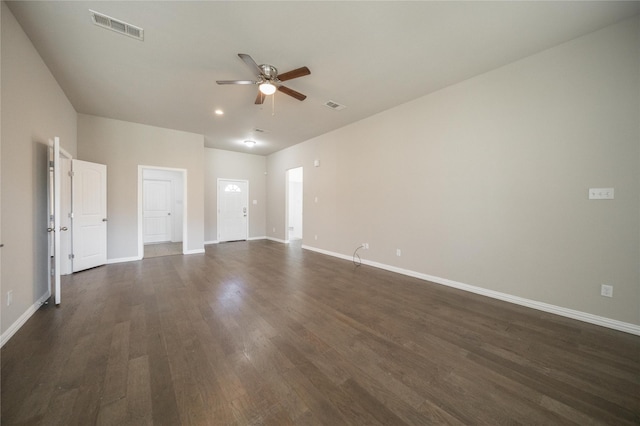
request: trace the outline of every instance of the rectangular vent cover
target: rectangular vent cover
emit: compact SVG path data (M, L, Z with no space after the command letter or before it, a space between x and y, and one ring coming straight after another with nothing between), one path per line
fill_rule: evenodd
M341 110L346 108L346 106L344 105L339 104L333 101L329 100L323 105L333 110Z
M96 25L119 33L140 40L144 40L144 30L141 28L113 18L95 11L89 9L91 16L92 22Z

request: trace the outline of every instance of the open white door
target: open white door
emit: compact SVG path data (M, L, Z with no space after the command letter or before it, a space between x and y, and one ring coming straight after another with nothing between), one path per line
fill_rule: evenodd
M59 254L60 258L60 275L68 275L72 273L72 261L71 257L72 251L72 244L71 231L72 227L71 212L71 193L72 189L71 180L71 157L67 155L61 147L59 160L57 164L60 170L60 186L61 190L60 201L60 231L60 250Z
M60 170L60 149L59 138L55 137L53 141L49 140L50 146L49 152L48 173L49 178L48 205L49 215L48 219L49 247L49 260L48 267L49 271L48 275L49 279L49 292L54 294L55 305L59 305L61 301L60 280L60 233L62 230L60 224L61 175ZM52 293L52 283L54 288Z
M105 165L73 159L72 163L73 181L72 187L73 241L73 273L90 268L106 264L107 252L107 173Z

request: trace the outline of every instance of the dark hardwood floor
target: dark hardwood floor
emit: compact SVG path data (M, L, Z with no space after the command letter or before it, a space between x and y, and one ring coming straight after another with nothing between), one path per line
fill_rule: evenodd
M173 256L105 266L66 277L63 283L63 304L58 308L44 305L1 350L1 425L261 425L318 425L539 424L620 425L640 423L640 337L602 328L365 266L269 241L252 241L207 246L205 255Z

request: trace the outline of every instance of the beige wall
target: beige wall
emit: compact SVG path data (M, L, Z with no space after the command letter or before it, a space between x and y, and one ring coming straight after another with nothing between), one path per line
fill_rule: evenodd
M60 136L62 147L72 155L76 155L76 112L6 5L2 2L1 51L1 95L2 111L0 183L2 200L1 222L2 248L1 273L1 329L3 334L39 301L47 293L47 183L48 139ZM6 306L7 293L13 290L13 302L11 306Z
M265 228L266 212L266 157L222 150L205 148L204 152L205 170L205 180L204 184L205 194L205 233L204 238L206 242L214 242L218 241L217 230L217 178L229 179L247 180L249 184L249 238L258 238L266 236ZM253 204L254 199L258 204Z
M147 166L187 169L187 220L186 251L196 252L203 250L204 220L204 136L196 134L87 115L78 114L78 159L107 165L108 185L107 195L108 215L108 260L113 261L130 259L138 256L138 165Z
M369 251L360 251L362 257L373 262L636 325L640 325L640 132L638 121L640 114L640 24L636 18L572 41L269 156L267 228L269 236L284 239L285 169L305 166L304 245L348 256L363 242L370 243ZM589 201L586 195L590 187L615 187L615 201ZM600 284L614 285L614 298L600 297ZM314 158L321 161L320 167L313 167ZM402 257L396 257L396 249L402 249Z

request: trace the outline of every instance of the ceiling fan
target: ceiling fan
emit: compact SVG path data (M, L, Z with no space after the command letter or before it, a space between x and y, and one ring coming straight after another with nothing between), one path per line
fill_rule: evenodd
M271 65L267 64L258 65L248 54L239 53L238 55L253 71L257 72L257 80L218 80L216 84L223 85L227 84L244 85L259 85L259 91L254 104L263 104L266 96L274 93L278 90L301 101L305 100L307 96L283 85L282 82L311 74L310 70L305 66L279 75L277 69Z

